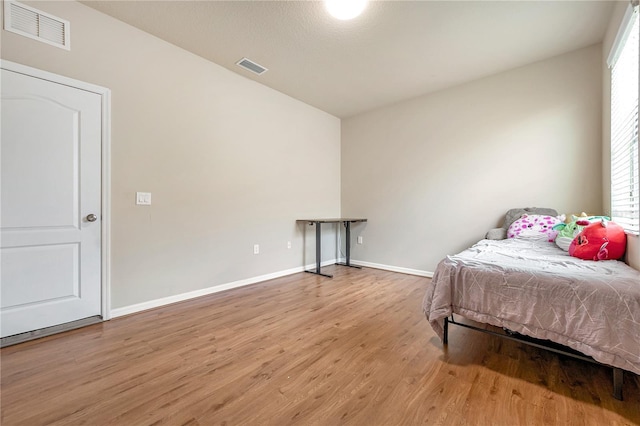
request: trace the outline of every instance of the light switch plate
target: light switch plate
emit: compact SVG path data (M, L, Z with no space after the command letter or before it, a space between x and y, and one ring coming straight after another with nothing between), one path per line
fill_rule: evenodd
M141 192L136 192L136 204L139 205L151 205L151 193Z

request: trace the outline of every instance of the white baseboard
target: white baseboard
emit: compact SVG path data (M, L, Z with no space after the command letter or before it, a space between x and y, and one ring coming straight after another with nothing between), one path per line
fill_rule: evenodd
M299 267L232 282L184 293L114 309L110 310L110 318L114 318L139 312L211 294L240 287L255 284L260 282L278 278L316 268L314 264L310 264L303 267ZM359 266L367 267L401 273L432 278L433 272L419 270L354 260L350 260L352 264ZM337 259L321 262L321 266L327 266L335 264ZM344 258L338 260L344 263Z
M139 312L150 309L207 295L231 289L249 285L301 272L310 269L315 269L315 263L302 267L298 267L286 270L241 280L175 295L149 301L110 310L110 318L114 318ZM336 264L336 259L321 262L321 266L326 266Z
M433 272L420 270L401 267L387 265L356 260L351 260L350 263L357 266L368 267L376 269L380 269L395 272L431 278L433 277Z

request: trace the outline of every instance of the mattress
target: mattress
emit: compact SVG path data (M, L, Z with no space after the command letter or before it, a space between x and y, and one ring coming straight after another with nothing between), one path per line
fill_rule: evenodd
M592 357L598 362L640 374L640 272L619 261L588 261L572 257L552 243L538 240L520 239L483 240L459 254L447 257L438 264L423 301L423 310L434 331L443 338L444 318L454 313L472 320L493 325L536 338L549 340L569 347Z

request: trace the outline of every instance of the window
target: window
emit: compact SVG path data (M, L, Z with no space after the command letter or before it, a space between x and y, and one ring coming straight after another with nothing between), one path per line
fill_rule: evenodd
M611 69L611 212L612 220L621 225L628 233L638 235L640 231L640 193L638 134L639 64L640 49L638 15L638 6L629 6L626 14L609 56L608 64Z

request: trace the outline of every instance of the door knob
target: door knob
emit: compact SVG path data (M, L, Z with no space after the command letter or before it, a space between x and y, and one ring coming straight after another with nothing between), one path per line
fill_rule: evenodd
M86 216L86 220L89 222L95 222L97 220L97 216L94 214L90 214Z

